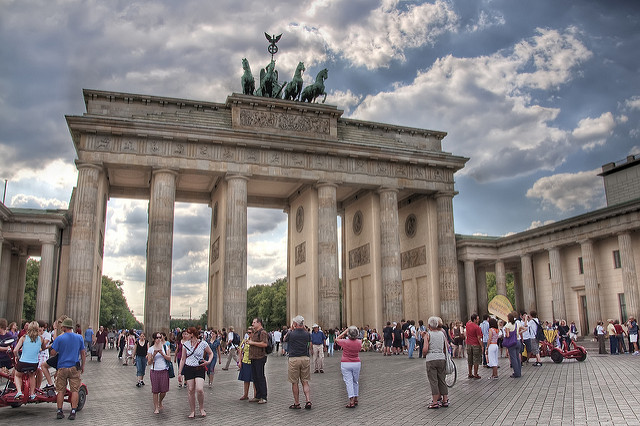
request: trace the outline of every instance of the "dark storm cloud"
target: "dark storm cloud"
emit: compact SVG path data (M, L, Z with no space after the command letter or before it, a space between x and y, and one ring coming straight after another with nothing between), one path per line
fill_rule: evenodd
M248 210L247 224L247 228L248 235L258 234L271 232L277 228L279 224L287 220L287 215L280 210L274 209L253 208Z

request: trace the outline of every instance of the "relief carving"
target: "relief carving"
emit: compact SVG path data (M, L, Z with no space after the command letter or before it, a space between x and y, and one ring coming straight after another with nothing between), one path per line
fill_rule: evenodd
M370 263L370 247L369 243L349 251L349 270L360 266L366 265Z
M214 242L212 245L211 252L211 256L212 258L211 263L213 264L219 257L219 236Z
M124 151L136 151L137 149L136 142L135 144L133 140L128 139L124 141L123 140L122 149Z
M295 264L296 266L305 262L306 260L306 242L302 242L302 243L296 246L295 249Z
M298 154L292 154L291 157L291 163L292 165L301 167L304 166L304 160L302 155Z
M247 151L247 158L246 156L247 161L256 162L258 161L258 151L254 149L252 149Z
M100 139L99 139L97 143L96 144L96 149L105 150L109 150L110 146L110 142L111 142L110 138L104 137Z
M224 148L222 156L223 158L223 160L228 161L233 160L234 154L233 150L229 148Z
M417 248L401 253L401 269L403 270L426 264L426 246L422 246Z
M198 151L200 156L206 157L208 154L208 147L205 145L201 145Z
M179 143L175 145L174 150L174 154L184 154L185 149L184 144L180 143Z
M258 127L300 132L330 134L330 126L329 119L315 117L295 115L274 112L245 110L240 111L239 119L240 125L247 127Z

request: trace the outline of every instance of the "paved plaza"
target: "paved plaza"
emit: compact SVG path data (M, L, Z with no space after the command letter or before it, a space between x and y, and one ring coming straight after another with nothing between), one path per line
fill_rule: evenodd
M640 357L597 355L597 348L588 342L589 356L584 363L566 359L562 364L555 364L548 358L543 358L543 367L523 366L523 378L509 379L510 370L506 359L500 358L500 380L489 381L490 370L481 367L482 380L469 380L466 373L466 360L458 359L458 381L450 391L451 407L427 410L430 391L426 378L424 361L403 356L385 357L376 353L362 354L362 371L360 379L360 405L354 409L344 409L347 398L339 367L339 355L325 359L325 374L313 374L311 385L313 408L309 410L288 410L292 400L290 384L286 380L286 358L271 355L266 366L268 385L268 404L262 405L241 401L242 383L237 380L237 371L222 371L218 365L213 387L205 387L205 408L208 414L206 418L188 419L187 390L177 388L177 380L173 379L161 414L154 416L150 383L147 372L145 387L135 388L135 366L121 366L114 349L105 351L102 363L88 360L84 380L89 390L87 402L75 421L83 424L111 425L204 424L235 424L304 425L339 424L422 425L428 424L467 425L527 425L546 424L609 425L640 424L640 396L635 373L640 365ZM69 420L55 420L55 404L38 404L14 408L2 408L0 423L16 425L68 424ZM69 405L65 404L65 414L69 413Z

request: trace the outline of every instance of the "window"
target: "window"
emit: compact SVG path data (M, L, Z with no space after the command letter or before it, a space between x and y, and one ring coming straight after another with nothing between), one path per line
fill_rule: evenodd
M621 268L621 263L620 254L619 250L614 250L613 253L614 268L617 269Z
M628 320L627 315L626 306L625 295L624 293L620 293L618 294L620 309L621 323L624 323Z
M549 279L551 279L551 270L550 263L548 263L548 267Z
M580 257L579 256L578 261L579 274L584 274L583 259L584 258Z

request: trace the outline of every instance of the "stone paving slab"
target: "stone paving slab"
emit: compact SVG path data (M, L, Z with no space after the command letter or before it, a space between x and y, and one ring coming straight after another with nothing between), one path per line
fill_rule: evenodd
M114 350L104 351L103 362L88 361L83 380L88 385L89 393L85 407L78 415L76 422L99 425L216 424L324 425L341 423L346 424L422 425L431 424L464 425L568 425L640 425L640 399L638 381L634 374L640 366L640 357L628 355L597 355L597 348L588 342L589 356L584 363L566 359L562 364L555 364L548 358L543 358L543 367L523 366L523 378L509 379L511 372L506 359L500 358L499 380L489 381L490 370L481 367L482 380L467 379L466 359L457 359L458 381L450 391L451 406L428 411L429 390L424 361L400 356L385 357L376 353L361 354L363 364L360 380L360 405L354 409L346 409L347 396L340 372L339 356L325 358L325 374L313 374L311 384L312 410L289 410L288 406L293 402L290 385L286 379L286 358L271 355L266 365L268 388L268 404L262 405L241 401L242 383L237 381L237 371L222 371L218 364L213 387L205 387L205 408L208 414L206 418L187 419L188 411L187 390L177 388L177 379L172 379L163 414L154 415L148 371L145 387L136 388L135 367L121 365ZM12 408L2 408L0 424L23 425L67 424L68 420L55 420L55 404L42 403ZM65 414L69 413L69 406L65 404Z

